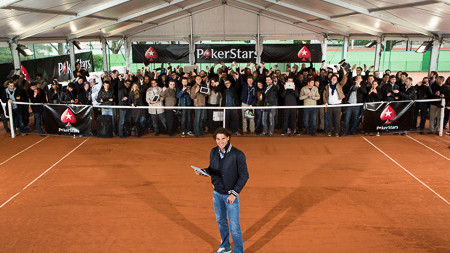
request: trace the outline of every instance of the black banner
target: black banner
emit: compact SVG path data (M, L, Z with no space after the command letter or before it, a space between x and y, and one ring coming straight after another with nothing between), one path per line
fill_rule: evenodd
M263 51L261 57L261 62L290 63L305 62L309 62L318 63L322 61L322 49L320 44L263 44Z
M368 104L365 106L364 117L364 123L363 128L365 132L369 132L408 131L414 128L415 124L413 119L415 102L413 101L400 101L398 102L388 102Z
M92 135L92 106L80 106L64 105L60 105L44 104L44 110L45 120L44 118L46 132L50 134L67 135L81 135L85 136Z
M242 63L255 62L257 56L254 44L234 44L230 45L214 44L200 44L196 46L195 53L196 63L207 63L224 62L229 63L234 61Z
M142 63L146 60L151 63L189 63L189 45L184 44L180 45L154 44L132 44L132 53L133 63Z
M44 81L50 82L55 76L61 81L65 81L70 79L71 66L70 65L70 59L69 55L61 55L63 56L50 57L33 60L22 61L22 66L21 70L25 75L26 80L34 80L37 73L42 73ZM80 63L81 67L85 67L90 72L94 71L93 61L93 57L92 52L88 52L84 53L80 53L75 55L76 62ZM0 64L0 72L1 80L6 79L6 78L14 68L13 64Z

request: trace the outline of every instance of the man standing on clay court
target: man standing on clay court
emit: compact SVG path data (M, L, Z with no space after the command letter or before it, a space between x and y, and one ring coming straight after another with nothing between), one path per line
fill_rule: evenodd
M208 168L202 170L210 175L213 186L213 202L217 221L222 241L218 250L214 253L231 253L231 246L229 240L230 229L234 246L234 253L243 253L243 241L241 229L239 223L239 195L246 183L249 177L246 160L244 153L231 145L230 141L231 135L225 128L218 128L212 136L216 140L217 146L211 150L210 157L210 164ZM196 175L201 175L199 171L195 171Z

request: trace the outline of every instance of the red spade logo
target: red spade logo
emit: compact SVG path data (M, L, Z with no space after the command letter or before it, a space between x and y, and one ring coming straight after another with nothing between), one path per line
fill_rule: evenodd
M149 59L150 61L154 61L158 56L157 52L151 47L146 51L145 56L145 58Z
M304 61L308 60L311 61L311 53L307 47L306 46L302 46L304 47L298 52L298 57L302 60L300 61Z
M73 124L76 123L76 118L73 112L68 108L67 108L61 116L61 120L63 123L67 123L67 126L72 126L71 123Z
M27 71L23 65L21 65L21 71L23 74L25 79L29 82L30 82L30 77Z
M210 58L211 57L211 53L209 49L207 49L203 55L207 58Z
M385 109L384 109L382 113L381 114L380 119L383 121L385 121L385 124L390 124L392 120L396 118L396 113L390 105Z
M67 62L64 62L62 71L63 71L64 74L66 74L68 69L67 64Z

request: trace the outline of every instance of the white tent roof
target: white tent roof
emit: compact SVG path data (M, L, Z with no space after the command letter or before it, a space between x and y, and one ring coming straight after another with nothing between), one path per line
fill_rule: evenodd
M424 40L434 37L438 37L450 40L450 0L423 0L419 1L401 0L368 1L364 0L202 0L151 0L1 0L0 5L0 46L13 39L21 43L50 42L64 41L72 39L81 41L96 40L102 37L113 39L128 37L135 41L172 41L188 40L192 32L195 41L202 40L251 40L256 38L258 32L263 39L288 39L307 40L348 36L355 39L368 39L379 36L395 39L404 38L419 40Z

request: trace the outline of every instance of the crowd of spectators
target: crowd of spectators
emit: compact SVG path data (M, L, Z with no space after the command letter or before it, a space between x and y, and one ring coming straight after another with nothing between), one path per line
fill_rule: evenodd
M195 109L160 109L161 105L181 107L192 106L202 108L216 106L225 107L224 119L227 127L237 135L245 134L273 136L275 129L281 129L281 135L296 135L305 134L314 136L323 131L329 136L354 135L362 113L362 106L328 107L328 105L353 104L369 102L431 99L444 98L446 102L444 124L446 129L449 120L450 106L450 76L446 79L435 71L421 80L415 81L405 72L400 71L394 74L387 70L383 73L372 71L373 67L351 67L343 60L339 64L325 67L323 63L319 70L307 65L286 65L287 72L281 72L276 65L269 69L263 64L248 63L243 69L236 63L229 64L217 63L202 70L195 69L186 74L182 67L165 66L151 70L149 66L138 69L135 73L129 72L121 74L116 70L106 72L99 76L91 74L77 64L74 74L75 79L66 86L62 86L57 78L52 79L50 84L46 83L38 73L31 83L18 73L14 73L0 90L2 103L15 101L39 103L98 105L146 106L146 109L112 108L94 108L94 115L110 115L113 119L113 131L121 137L127 137L131 128L140 133L153 130L155 135L166 134L173 136L179 132L183 138L187 135L200 137L207 132L213 133L219 124L214 119L215 110ZM435 133L439 130L441 102L436 102L416 103L414 114L417 129L422 135L424 132ZM29 126L30 110L28 106L13 104L14 122L20 133L25 134L31 130ZM226 107L281 106L302 106L327 105L323 108L278 109L226 109ZM43 107L34 104L31 108L38 133L42 135ZM5 130L9 132L6 116L7 111L2 109L1 114ZM429 129L425 130L425 124L429 117Z

